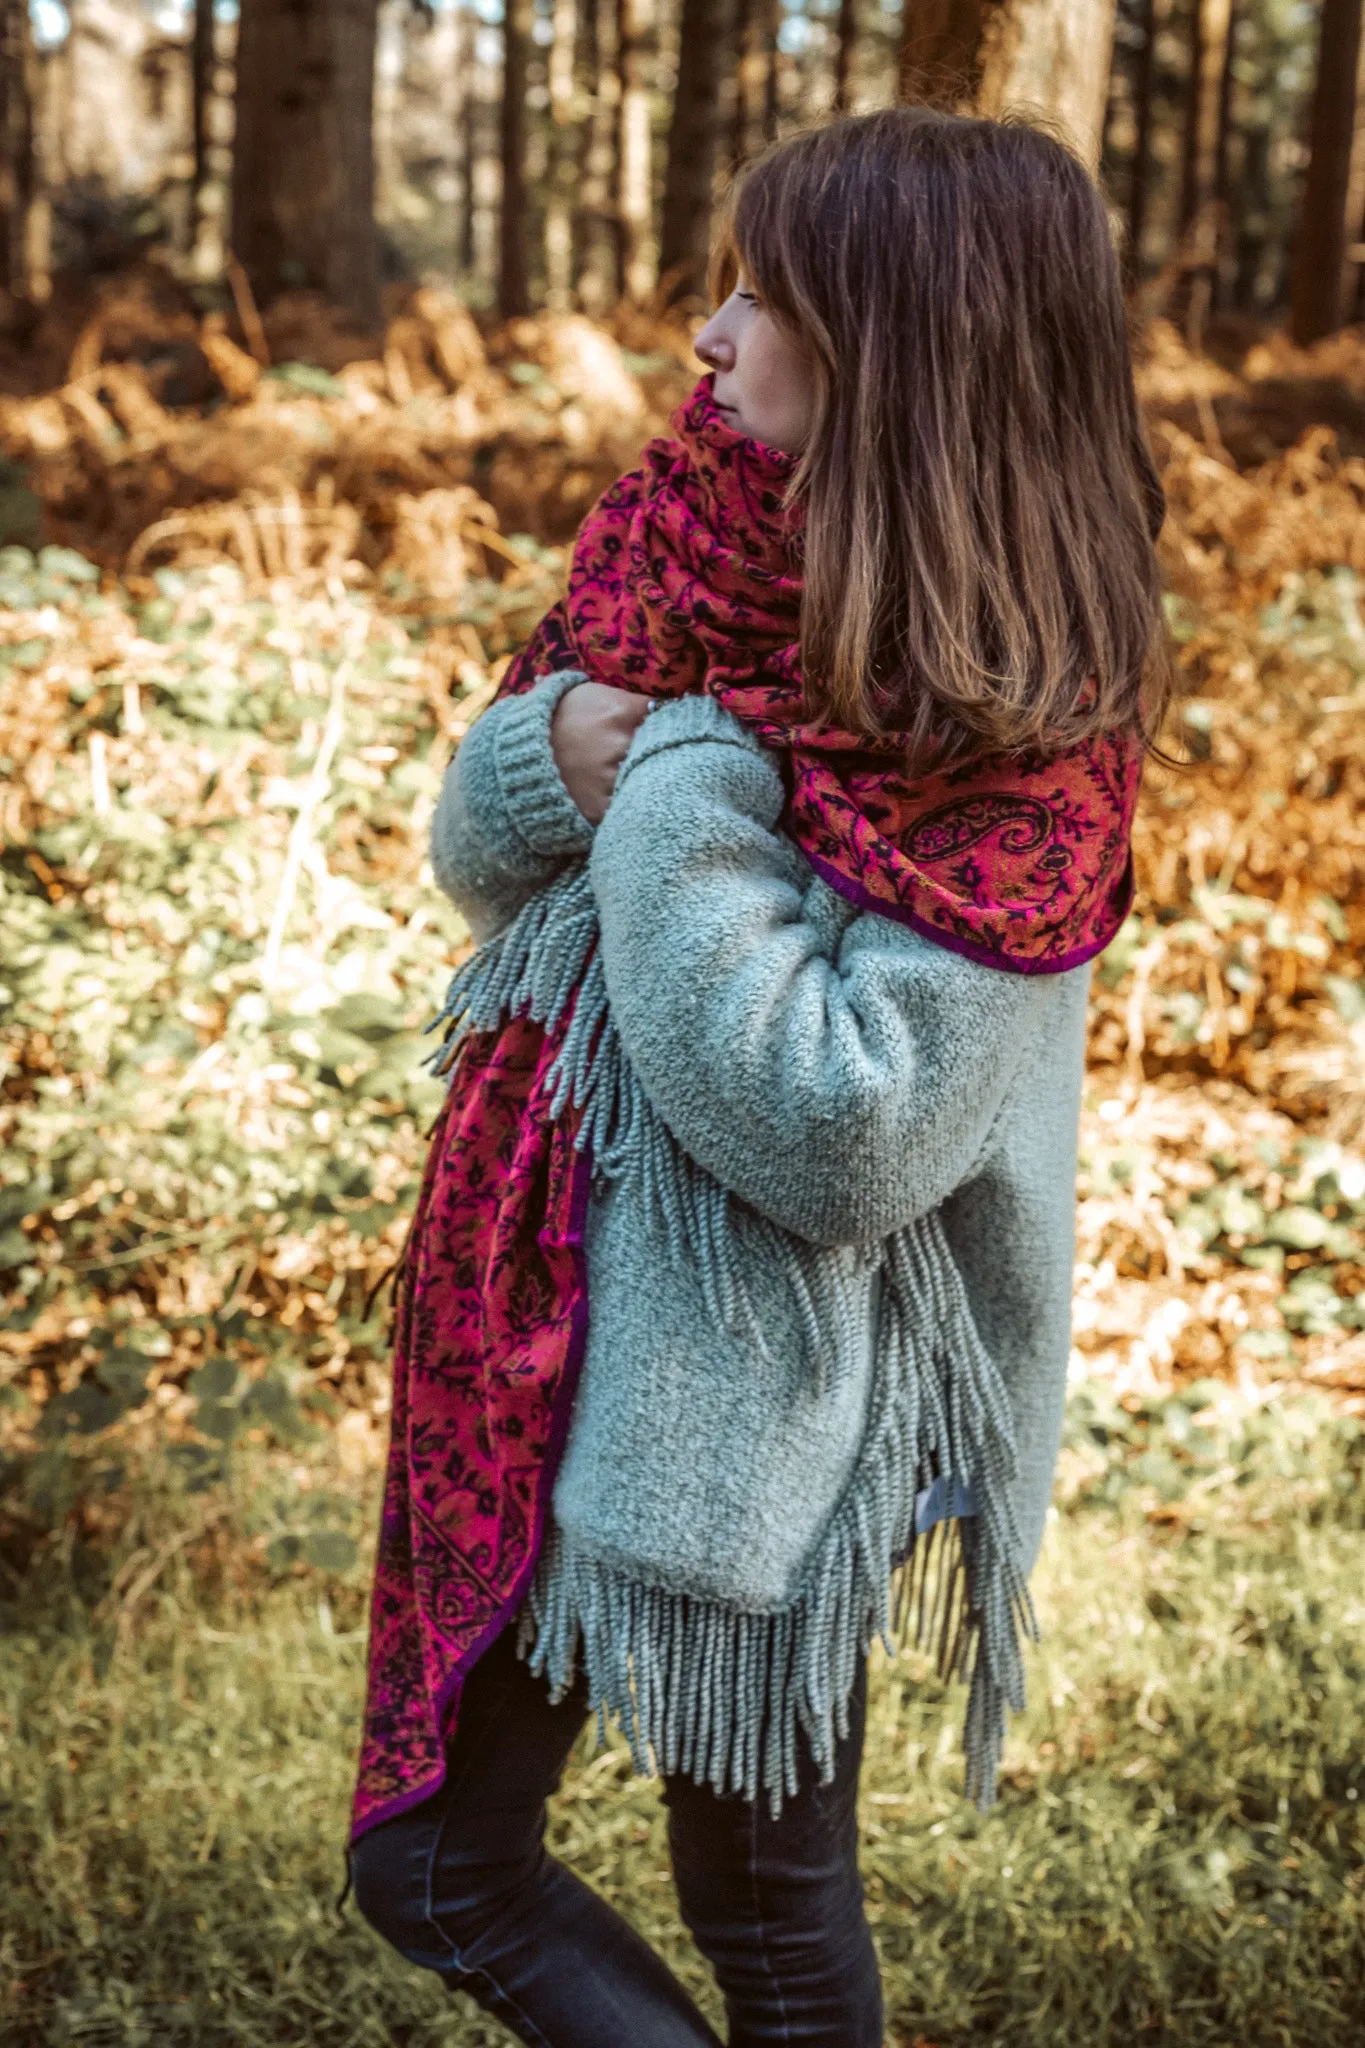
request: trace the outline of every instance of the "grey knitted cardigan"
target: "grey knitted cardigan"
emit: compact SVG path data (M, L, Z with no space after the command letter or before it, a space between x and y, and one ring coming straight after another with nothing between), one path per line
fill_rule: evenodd
M798 1728L828 1774L861 1654L875 1636L913 1635L970 1678L965 1740L968 1792L992 1800L1007 1708L1024 1704L1019 1634L1033 1630L1026 1581L1041 1540L1059 1432L1068 1348L1076 1141L1089 968L1035 977L978 965L834 894L778 828L784 789L774 760L709 698L662 703L641 725L595 833L567 795L549 747L553 708L578 676L566 673L492 707L465 740L445 782L433 829L433 870L482 943L454 981L444 1016L481 1030L522 1009L551 1024L574 1007L552 1084L557 1103L578 1102L595 1172L585 1239L590 1330L549 1530L522 1622L523 1648L558 1696L583 1665L593 1705L626 1728L637 1762L778 1804L795 1781Z

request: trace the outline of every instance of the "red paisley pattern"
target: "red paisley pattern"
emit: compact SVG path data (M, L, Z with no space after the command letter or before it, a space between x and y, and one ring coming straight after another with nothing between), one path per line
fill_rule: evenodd
M574 1150L572 1125L550 1123L540 1087L557 1044L529 1020L514 1020L501 1032L467 1040L432 1139L408 1247L398 1304L390 1443L371 1612L366 1714L353 1818L355 1835L415 1804L439 1787L462 1679L519 1605L533 1570L572 1402L587 1323L582 1241L589 1166Z
M905 780L895 739L876 745L803 722L799 662L800 542L782 507L792 459L732 433L715 410L705 380L674 421L675 437L656 441L588 516L575 550L566 600L548 614L503 681L505 695L557 668L582 667L594 678L660 696L706 689L782 755L789 777L788 829L829 884L857 903L909 923L939 943L1011 972L1058 972L1097 953L1118 928L1132 895L1127 841L1143 753L1136 736L1110 735L1062 756L990 758L939 776ZM433 1135L400 1288L390 1448L372 1608L368 1693L353 1825L356 1835L437 1790L464 1675L516 1612L534 1570L578 1375L588 1313L581 1238L591 1164L574 1150L572 1122L550 1124L541 1085L559 1044L525 1018L463 1044L446 1106Z
M659 697L706 690L782 756L790 778L786 828L830 885L858 905L908 924L942 945L1007 971L1055 973L1089 960L1109 943L1129 910L1133 889L1129 842L1145 747L1137 732L1113 732L1059 753L984 756L941 774L910 778L902 772L906 741L894 733L874 742L805 719L799 647L801 533L783 508L795 458L734 433L716 410L705 378L673 421L674 435L650 443L638 468L611 486L588 516L575 546L566 598L542 623L505 678L504 692L521 690L555 667L582 667L592 678Z

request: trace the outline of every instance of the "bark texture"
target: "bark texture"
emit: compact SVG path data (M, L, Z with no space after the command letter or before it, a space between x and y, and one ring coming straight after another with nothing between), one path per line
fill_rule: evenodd
M646 298L654 285L654 268L651 261L652 163L649 87L645 46L646 20L644 0L617 0L617 57L619 77L615 196L618 242L618 266L623 296L639 302Z
M1291 281L1291 331L1295 341L1304 346L1333 331L1343 319L1343 276L1350 233L1359 224L1346 221L1355 135L1362 32L1362 0L1323 0L1317 73L1310 118L1310 158L1303 186Z
M906 103L923 103L951 108L974 102L980 85L982 35L986 17L1000 0L905 0L898 86L900 99Z
M306 286L320 291L365 326L379 318L378 252L374 215L373 99L377 0L241 0L237 52L236 133L232 195L233 245L258 297L266 300L285 287Z
M660 237L660 273L672 299L704 294L720 124L720 93L728 24L726 0L683 0L679 34L679 66L669 137Z
M729 154L736 165L776 136L779 86L776 38L780 20L780 0L734 0L732 35L734 89Z
M553 0L548 68L548 84L551 124L545 221L546 306L553 311L566 311L571 304L574 269L573 211L578 175L578 139L574 125L578 24L576 0Z
M1198 0L1193 26L1190 75L1183 142L1180 223L1184 230L1218 197L1222 122L1229 69L1231 18L1230 0Z
M620 81L615 49L616 15L611 0L584 0L580 10L580 74L590 85L591 97L588 118L580 124L577 199L575 215L575 268L579 300L586 312L603 319L620 294L617 239L612 208L612 192Z
M461 73L460 126L460 209L458 239L459 270L467 277L474 272L476 260L476 228L477 206L476 179L479 154L482 107L475 90L477 54L478 18L470 9L461 15L459 39Z
M1010 108L1036 108L1061 127L1090 166L1098 164L1106 108L1115 19L1115 0L1003 0L987 12L983 27L980 61L982 79L975 99L978 113L995 118Z
M1135 282L1142 272L1142 245L1146 223L1150 183L1155 48L1158 25L1157 0L1143 0L1140 22L1143 37L1134 82L1135 139L1133 148L1127 211L1125 261L1129 282Z
M30 220L36 189L34 118L34 62L27 0L0 0L0 286L17 295L28 293Z
M203 196L210 174L210 144L209 121L212 98L214 59L214 0L194 0L191 52L191 73L193 140L192 206L192 234L196 239Z
M498 307L504 319L529 313L531 307L529 269L529 212L526 167L526 107L527 77L534 17L533 0L506 0L503 31L504 57L500 128L501 188Z
M1011 109L1036 110L1061 127L1093 168L1098 162L1105 115L1116 0L906 0L898 84L901 101L969 108L992 119Z

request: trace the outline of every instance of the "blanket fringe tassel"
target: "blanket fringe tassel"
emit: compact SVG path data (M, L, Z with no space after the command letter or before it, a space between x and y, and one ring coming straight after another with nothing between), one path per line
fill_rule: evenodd
M594 1710L620 1722L639 1769L681 1773L754 1800L764 1790L775 1812L796 1787L798 1729L825 1777L833 1771L835 1741L843 1739L858 1657L875 1640L930 1649L943 1676L967 1677L966 1790L984 1809L994 1802L1007 1711L1024 1708L1021 1636L1037 1637L1010 1494L1017 1461L1005 1384L976 1329L963 1283L937 1213L921 1217L874 1249L804 1247L740 1204L680 1150L648 1102L613 1028L598 945L596 908L585 867L575 867L532 899L513 922L456 972L439 1019L450 1027L432 1066L448 1073L463 1036L525 1013L551 1031L569 1021L548 1081L550 1113L581 1112L578 1141L603 1179L635 1183L678 1254L696 1260L712 1314L763 1345L742 1278L757 1232L790 1272L820 1386L855 1370L860 1337L855 1279L877 1264L883 1278L872 1404L859 1465L789 1607L754 1614L632 1579L551 1527L522 1619L523 1650L560 1698L584 1667ZM916 1495L944 1475L969 1487L977 1512L915 1535Z

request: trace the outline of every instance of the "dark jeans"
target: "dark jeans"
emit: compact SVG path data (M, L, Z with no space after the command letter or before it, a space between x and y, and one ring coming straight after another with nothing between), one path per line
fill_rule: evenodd
M557 1705L517 1657L509 1630L475 1667L464 1688L444 1786L429 1801L363 1835L351 1854L356 1903L372 1925L410 1961L431 1969L501 2019L520 2040L550 2048L717 2048L717 2037L663 1961L593 1891L545 1851L546 1804L587 1715L580 1691ZM720 1796L679 1776L665 1780L671 1853L683 1919L714 1969L725 1999L731 2048L795 2042L810 2048L882 2048L882 1997L857 1866L856 1795L867 1699L865 1671L851 1703L851 1733L838 1752L834 1781L822 1786L808 1754L803 1755L799 1790L772 1820L767 1802Z

